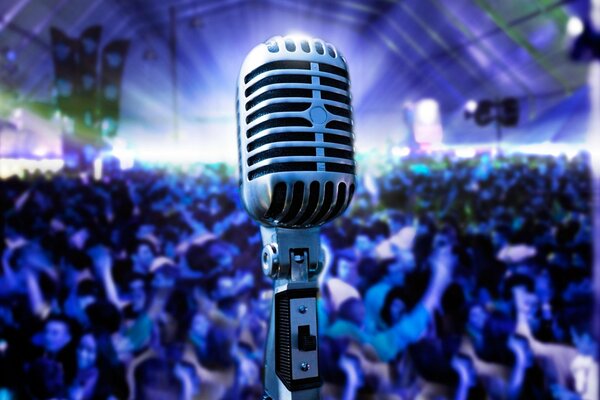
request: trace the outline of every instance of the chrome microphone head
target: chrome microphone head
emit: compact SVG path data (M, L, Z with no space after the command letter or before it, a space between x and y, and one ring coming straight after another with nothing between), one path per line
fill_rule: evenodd
M348 69L345 60L335 47L321 40L288 36L277 36L255 47L248 55L243 63L238 80L236 105L237 111L241 197L245 208L251 216L265 226L289 228L306 228L319 226L341 214L349 204L355 190L355 167L353 143L354 139Z

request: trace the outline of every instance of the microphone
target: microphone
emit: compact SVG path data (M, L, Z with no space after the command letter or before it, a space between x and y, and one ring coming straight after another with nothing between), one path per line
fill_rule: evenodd
M236 100L240 190L242 202L248 214L260 224L263 243L262 264L263 272L274 280L274 297L265 357L265 398L282 399L318 399L321 380L318 366L317 325L317 276L324 264L320 243L320 226L342 214L351 201L355 188L354 140L349 76L346 61L334 46L319 39L290 36L276 36L252 49L243 62L238 79Z

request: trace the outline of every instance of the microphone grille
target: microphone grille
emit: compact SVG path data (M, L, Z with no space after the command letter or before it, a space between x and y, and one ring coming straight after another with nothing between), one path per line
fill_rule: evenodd
M322 182L314 180L307 186L304 181L299 180L289 184L279 181L275 186L269 207L263 216L263 221L271 221L280 226L295 227L304 227L321 225L339 216L347 207L354 194L355 183L337 182L330 181Z
M353 130L349 75L345 60L331 44L315 39L288 37L275 37L254 49L246 58L239 77L237 99L238 137L241 185L244 203L251 215L265 223L282 226L299 226L320 225L344 211L353 195L355 168L353 144Z

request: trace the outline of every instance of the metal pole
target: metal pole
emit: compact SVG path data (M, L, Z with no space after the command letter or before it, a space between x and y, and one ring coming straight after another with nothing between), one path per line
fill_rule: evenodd
M495 113L494 118L496 129L496 143L497 155L501 155L502 130L501 121L500 122L501 113L501 100L495 98L494 103L494 109Z
M178 102L178 85L177 62L177 42L176 19L176 9L174 5L169 8L170 24L170 33L169 40L170 60L172 87L172 104L173 126L173 137L175 140L179 140L179 133L178 110L179 105Z
M496 127L496 139L497 145L496 143L497 150L497 154L500 154L501 152L502 132L501 124L498 118L497 117L495 121Z
M593 274L595 301L595 309L593 321L593 331L595 334L596 343L600 343L600 154L599 150L600 142L600 60L594 60L589 67L588 77L589 81L590 101L590 121L588 129L588 140L592 173L592 208L591 206L593 229L593 251L594 255ZM596 359L600 361L600 354L596 354Z
M595 300L594 305L593 331L596 343L600 343L600 149L600 60L594 59L589 67L588 76L588 82L590 97L590 120L588 128L588 143L590 151L592 174L592 186L593 190L592 199L593 203L592 207L593 217L593 252L594 256L593 275L593 282ZM591 0L590 21L592 28L596 33L600 32L600 0ZM600 353L599 346L597 346L596 353L596 361L600 362ZM600 382L600 369L597 378Z

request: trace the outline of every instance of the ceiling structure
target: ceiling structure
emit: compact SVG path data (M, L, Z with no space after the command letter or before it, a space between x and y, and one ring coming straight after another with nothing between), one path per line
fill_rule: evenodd
M407 136L401 112L405 103L431 97L440 103L447 140L456 143L493 141L493 128L481 129L462 117L462 108L468 100L512 96L519 97L522 108L521 128L508 132L508 137L527 142L549 140L558 136L563 140L580 140L582 132L564 133L565 124L573 125L573 112L586 113L586 66L569 61L566 27L570 15L586 15L587 1L581 0L303 0L2 0L0 4L0 93L16 93L20 100L51 101L53 72L49 28L55 26L75 37L90 25L99 24L103 27L103 43L119 38L131 38L132 44L125 71L122 103L123 121L120 134L134 142L150 137L157 145L170 136L172 124L172 86L169 55L170 9L174 12L176 22L179 119L183 140L192 140L208 147L216 146L228 151L230 145L235 146L234 93L239 68L247 52L258 43L278 34L300 33L325 39L340 49L349 63L358 144L382 145L389 140L401 142ZM569 109L570 114L561 118L557 110ZM580 106L560 107L566 102L576 102ZM548 122L548 115L557 116L556 123ZM574 117L579 123L584 117Z

